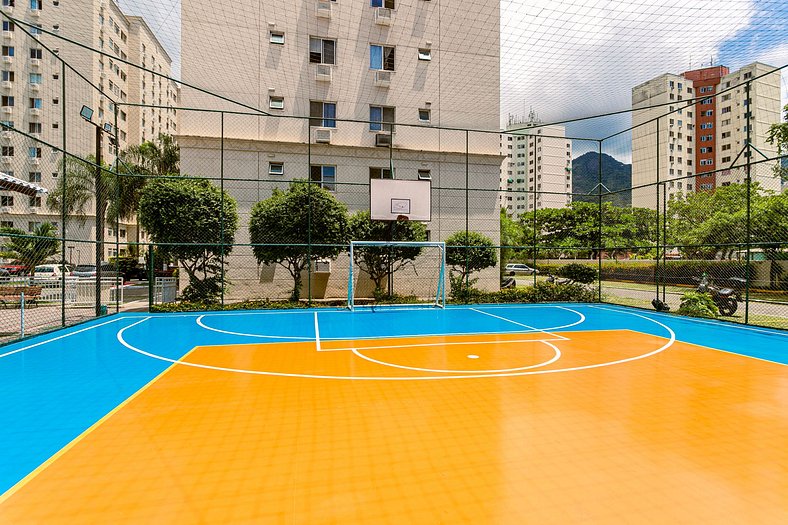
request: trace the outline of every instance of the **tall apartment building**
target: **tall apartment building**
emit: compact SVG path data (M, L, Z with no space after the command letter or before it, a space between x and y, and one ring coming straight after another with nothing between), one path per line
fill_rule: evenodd
M284 187L287 181L308 176L333 193L354 212L369 209L368 181L376 176L403 179L431 179L433 214L427 226L431 240L441 240L466 227L465 193L466 167L472 187L488 191L473 192L470 204L471 225L498 242L499 236L497 193L501 162L498 133L471 133L467 142L468 162L466 166L466 133L441 128L499 130L499 1L477 1L471 14L461 0L365 0L335 2L323 0L281 0L248 5L242 11L232 4L198 0L182 4L182 19L192 21L182 27L182 79L209 91L265 111L274 117L224 115L225 141L220 143L220 116L181 111L178 136L183 170L196 176L217 177L220 173L220 149L224 147L224 174L233 178L247 178L245 182L225 182L225 187L238 201L241 224L235 241L248 241L248 214L255 203L270 196L273 186ZM184 86L182 97L184 106L217 109L240 108ZM230 268L257 268L250 250L234 249ZM211 30L218 37L208 38L200 21L206 12L211 12ZM347 276L331 275L328 286L345 289ZM286 272L279 268L273 280L283 279L283 291L287 285ZM290 114L303 119L280 118ZM355 119L363 122L344 122L340 119ZM233 283L243 278L235 273Z
M768 157L776 156L776 148L766 142L769 127L780 120L780 74L774 67L759 63L752 63L732 73L724 65L688 71L681 75L665 74L632 88L633 125L632 142L632 182L634 187L656 183L659 164L659 180L666 183L667 196L682 192L708 191L720 186L744 182L743 170L727 170L741 153L737 165L745 163L748 153L744 150L749 126L752 145ZM768 165L763 165L752 171L752 178L766 189L780 191L780 182ZM633 190L633 206L656 208L656 190L654 186ZM745 81L765 75L752 82L749 99L745 92ZM677 111L659 119L659 131L654 119L673 110ZM753 152L754 160L762 159L761 155ZM687 101L695 98L701 99L693 103Z
M146 81L139 71L124 64L119 59L141 64L147 56L156 57L156 65L162 73L168 74L171 61L141 18L126 16L113 0L43 1L2 0L2 12L31 24L27 27L2 18L2 71L0 115L4 123L49 144L62 148L64 125L66 131L65 150L84 157L95 153L95 129L79 115L82 104L94 109L93 122L115 124L115 106L88 83L93 84L120 102L140 101L147 86L151 102L161 100L163 106L173 106L177 99L177 86ZM0 139L2 150L0 170L50 189L58 186L62 156L59 151L13 131L5 131ZM60 231L61 213L48 208L45 196L31 198L4 192L0 195L0 219L3 225L29 231L44 222L53 223ZM120 150L154 136L159 132L176 132L176 116L173 110L156 110L147 127L150 131L144 135L141 124L145 118L143 109L119 105L116 131ZM90 203L84 216L70 219L66 227L67 238L89 240L95 239L95 206ZM91 261L90 252L84 245L68 250L68 259L75 263ZM105 136L102 142L102 161L111 164L115 158L115 148ZM122 240L134 238L134 222L118 227L122 252L127 251ZM110 54L104 56L39 31L39 28ZM48 47L75 69L77 73L67 70L64 79L60 61L42 46ZM109 217L104 236L107 240L116 238L113 221ZM118 249L114 242L106 242L105 257L115 256ZM65 80L66 100L61 99Z
M572 173L572 141L565 138L565 127L561 125L553 125L543 126L532 111L527 120L521 121L510 115L506 133L501 134L501 153L505 158L501 168L500 181L499 205L511 216L516 218L521 214L535 209L552 208L561 208L571 204Z

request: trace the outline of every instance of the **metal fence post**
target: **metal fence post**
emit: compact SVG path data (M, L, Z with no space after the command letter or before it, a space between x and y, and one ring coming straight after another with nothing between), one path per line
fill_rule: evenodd
M600 139L598 146L598 183L597 187L598 195L598 232L597 243L598 265L598 302L602 303L602 265L603 249L604 245L603 240L603 218L602 195L603 184L602 183L602 149L603 141Z
M155 264L154 248L153 244L148 244L148 292L149 312L151 311L155 301L154 297L155 291L155 271L154 262Z
M659 299L660 291L659 286L660 282L659 275L660 268L659 263L660 237L660 213L659 208L660 204L659 200L660 190L660 164L659 143L660 121L657 117L656 124L656 183L655 187L656 191L656 198L655 202L656 212L656 237L654 282L655 280L656 293L655 297Z
M65 270L67 233L66 229L67 219L66 211L67 205L67 161L66 148L67 144L66 125L66 71L65 62L61 61L61 112L62 146L63 153L62 158L61 177L63 190L61 196L61 213L62 239L61 246L63 266L63 270L61 278L61 326L66 327L66 274Z
M745 97L749 110L745 113L746 117L746 185L746 261L745 304L745 324L749 324L749 307L750 303L751 273L751 250L752 246L751 227L751 187L752 183L751 176L751 148L752 107L750 96L751 80L745 84Z
M465 266L465 288L466 292L470 288L469 279L469 273L468 269L469 265L469 251L468 247L469 241L469 222L470 218L469 199L469 132L467 129L465 132L465 246L465 253L466 257Z
M224 164L225 147L224 140L225 136L224 127L225 112L221 112L220 117L220 296L221 305L224 306L225 302L225 256L224 233Z

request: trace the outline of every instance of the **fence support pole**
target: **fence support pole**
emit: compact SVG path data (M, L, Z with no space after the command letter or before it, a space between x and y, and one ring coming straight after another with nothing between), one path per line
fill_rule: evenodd
M96 162L94 187L96 194L95 225L95 262L96 266L95 289L95 316L100 317L102 313L101 310L101 292L102 270L101 265L103 258L104 235L106 196L104 193L102 166L102 128L98 124L95 128L95 150Z
M63 266L63 270L65 270L66 256L66 224L67 218L66 214L67 202L67 174L66 163L67 159L66 152L67 143L66 126L66 71L65 62L61 62L61 115L62 147L63 151L61 171L62 182L61 182L63 190L61 196L61 212L62 238L61 247ZM66 299L66 272L62 270L61 281L61 326L66 327L66 315L65 311Z
M466 278L465 289L469 290L469 273L468 269L469 265L469 251L468 247L469 241L469 217L470 213L469 204L469 132L467 129L465 132L465 246L466 263L465 266L465 280Z
M662 266L663 270L662 287L662 300L664 304L666 301L666 280L664 277L665 270L667 269L667 255L666 251L667 235L667 188L663 185L663 207L662 211L663 223L662 221L663 229L662 235L663 245L662 252L663 258L663 262Z
M537 194L536 190L537 186L536 167L536 163L534 163L534 173L533 182L531 188L533 191L533 241L532 245L533 259L533 268L536 270L538 251L537 246L538 233L537 222ZM528 162L530 166L530 160L535 160L536 154L536 139L529 135L529 140L525 147L529 150ZM535 270L533 273L533 283L535 287L537 284L537 274ZM533 149L529 148L533 139Z
M598 195L598 238L597 242L598 262L598 302L602 303L602 271L603 237L603 219L602 196L602 191L603 187L602 180L602 146L603 142L601 139L598 145L599 149L598 154L598 183L597 187Z
M114 124L115 148L114 171L116 192L115 197L116 201L115 206L116 210L115 225L115 255L116 259L115 268L116 273L115 280L115 291L116 313L119 313L121 301L121 288L123 284L123 277L120 272L120 259L119 236L120 214L120 208L119 203L121 195L121 190L120 186L121 182L118 171L119 157L120 153L118 131L118 105L114 104Z
M221 111L220 118L220 289L221 305L224 306L225 300L225 257L224 234L224 147L224 122L225 114Z
M21 337L24 338L25 336L25 295L23 291L20 297L20 327Z
M655 203L656 207L656 235L655 272L654 276L656 289L656 293L655 297L659 299L660 291L659 287L660 281L659 257L660 243L660 213L659 208L660 204L659 200L660 186L660 157L659 144L660 120L656 119L656 167L656 199Z
M152 244L148 244L148 292L149 312L151 311L154 304L155 282L154 251L154 247Z
M311 166L312 144L312 129L310 125L308 129L308 160L307 173L308 195L308 214L307 243L307 276L308 280L307 287L308 296L307 298L308 306L312 307L312 255L311 251L312 245L311 233L312 229L312 187ZM298 292L300 298L300 289ZM391 155L390 162L391 164ZM321 178L322 181L322 173Z
M745 99L747 100L748 110L746 113L746 151L746 244L746 250L745 317L744 323L749 325L749 314L751 279L751 246L752 242L751 233L751 157L751 143L752 113L753 109L750 99L751 80L745 84Z

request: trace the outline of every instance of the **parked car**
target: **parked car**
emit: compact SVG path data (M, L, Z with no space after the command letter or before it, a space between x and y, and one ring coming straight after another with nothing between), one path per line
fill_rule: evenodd
M11 275L9 271L3 268L0 268L0 281L9 281L11 277Z
M505 273L508 275L513 276L517 274L532 275L535 273L539 275L539 271L525 264L511 263L506 265L505 269Z
M96 264L85 264L83 265L78 265L74 270L72 274L73 276L81 278L96 278ZM102 262L101 265L102 275L102 279L108 278L123 277L116 269L114 264L106 262Z
M70 276L73 269L70 265L50 264L43 264L35 267L33 274L34 279L56 279L61 277L64 272L66 276Z
M0 269L7 271L11 275L24 275L27 273L27 269L24 265L12 263L11 264L7 264L0 266Z

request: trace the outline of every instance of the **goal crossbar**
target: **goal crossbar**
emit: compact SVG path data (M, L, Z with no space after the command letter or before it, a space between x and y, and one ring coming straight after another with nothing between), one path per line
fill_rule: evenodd
M348 291L348 308L352 311L355 307L355 293L354 276L356 264L355 265L354 254L355 248L396 246L401 247L431 247L439 249L440 253L440 265L438 275L435 298L433 302L429 303L429 306L443 308L446 300L445 274L446 258L446 246L444 242L438 242L426 241L422 242L410 241L351 241L349 251L350 264L349 268Z

